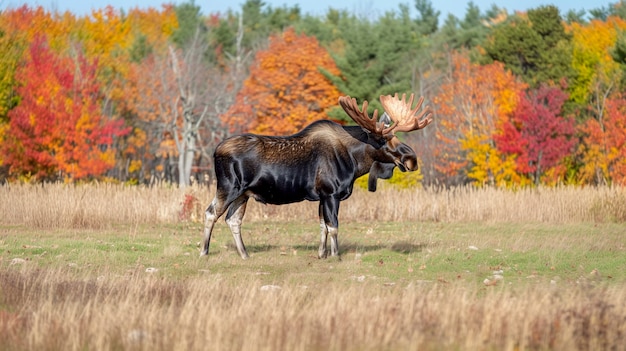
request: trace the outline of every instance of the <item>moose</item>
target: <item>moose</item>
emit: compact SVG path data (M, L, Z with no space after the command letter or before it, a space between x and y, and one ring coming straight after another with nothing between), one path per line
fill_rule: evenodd
M203 246L200 256L208 255L212 231L217 220L226 212L225 220L232 233L239 254L244 260L249 257L241 235L241 225L250 196L261 203L280 205L303 201L319 201L319 218L321 238L318 254L319 258L327 258L327 237L331 242L331 256L339 256L338 237L338 214L340 202L350 197L356 179L368 173L368 191L376 191L377 179L390 179L396 166L403 172L418 170L417 156L412 148L399 140L395 133L422 129L432 122L432 114L428 105L417 114L425 100L422 96L413 109L414 93L406 102L406 93L400 99L397 94L379 96L384 112L378 121L378 109L374 110L372 118L367 112L368 102L364 101L360 110L355 98L346 95L339 98L339 104L357 125L345 126L329 120L320 120L313 122L297 133L289 136L267 136L248 134L233 136L222 141L214 151L215 174L217 182L216 195L206 210Z

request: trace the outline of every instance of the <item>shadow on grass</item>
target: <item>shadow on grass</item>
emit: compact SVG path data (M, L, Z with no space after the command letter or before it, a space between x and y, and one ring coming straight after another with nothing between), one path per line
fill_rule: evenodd
M390 249L395 252L407 254L417 252L422 252L424 248L428 246L424 243L419 243L417 244L405 241L400 241L391 245Z
M417 253L421 252L428 246L423 243L417 243L417 244L406 241L399 241L389 245L376 244L366 245L355 242L348 241L342 242L340 240L339 247L340 253L356 252L361 253L376 251L384 249L388 249L395 252L403 254ZM282 250L285 246L271 245L246 245L247 253L258 253ZM304 244L289 246L292 249L305 252L309 251L317 253L318 247L318 243ZM232 243L228 243L227 246L228 250L237 251L236 246ZM330 242L328 242L327 247L330 251Z
M279 249L279 247L275 245L245 245L246 249L249 253L254 253L267 252ZM237 252L237 249L234 243L229 243L226 245L229 251L230 250Z
M407 254L418 252L422 252L427 245L423 243L416 244L404 241L396 242L389 246L380 244L366 245L349 241L343 242L339 241L339 247L340 253L355 252L360 252L360 253L376 251L384 249L388 249L398 253ZM317 252L318 246L317 244L313 245L298 245L292 246L294 249L303 251L312 250ZM330 251L330 242L327 247Z

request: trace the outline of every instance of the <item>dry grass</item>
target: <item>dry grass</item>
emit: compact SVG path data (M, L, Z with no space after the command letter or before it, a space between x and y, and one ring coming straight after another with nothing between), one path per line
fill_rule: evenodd
M0 186L0 213L3 213L0 223L8 225L25 225L30 227L47 228L106 228L116 224L161 223L173 222L178 219L177 215L183 198L183 191L176 188L164 187L138 187L109 184L86 185L48 184L39 186L15 184Z
M383 189L374 194L357 188L352 197L342 203L340 213L340 221L401 221L468 222L541 222L545 223L626 222L626 188L565 187L511 190L488 188L480 189L465 187L445 191ZM212 199L214 189L198 188L181 189L165 187L152 188L103 184L99 185L73 185L53 184L44 186L14 185L0 187L0 224L48 228L106 228L116 224L171 223L179 221L185 200L190 207L190 220L202 221L204 209ZM262 220L317 220L317 203L305 202L283 206L271 206L261 205L252 200L249 204L245 222L252 222Z
M17 350L437 350L626 350L626 323L625 254L626 189L618 188L546 188L514 191L464 188L447 191L399 191L388 189L373 194L358 190L341 208L342 230L339 237L344 260L316 260L317 203L303 203L280 207L250 204L244 232L253 257L243 262L229 245L233 241L225 224L217 226L210 257L198 258L196 242L200 240L202 212L212 195L208 189L143 188L108 185L51 185L41 186L11 185L0 190L0 350ZM180 224L181 210L190 203L189 222ZM496 271L502 271L503 280L496 280Z
M442 349L495 350L549 349L556 350L623 350L626 333L626 290L621 287L594 288L582 285L569 289L527 287L522 290L497 289L485 291L471 289L459 284L421 284L400 288L368 284L300 286L294 285L275 288L263 286L251 276L247 284L235 286L215 275L190 278L184 281L170 281L148 276L114 277L103 275L98 278L77 279L64 271L21 270L0 272L2 292L0 315L0 338L10 350L200 350L438 350Z

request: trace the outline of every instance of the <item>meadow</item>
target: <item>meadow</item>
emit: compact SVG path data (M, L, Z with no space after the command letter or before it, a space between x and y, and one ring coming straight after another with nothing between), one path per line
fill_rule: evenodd
M561 187L510 190L465 188L433 190L399 190L386 187L373 194L357 189L351 198L341 204L339 239L341 258L317 259L319 232L316 202L276 207L250 202L242 231L251 259L241 260L225 223L221 220L216 227L208 257L199 257L203 211L212 198L212 188L143 187L106 184L72 185L56 184L34 185L10 185L0 186L0 350L10 350L504 350L626 350L626 188Z

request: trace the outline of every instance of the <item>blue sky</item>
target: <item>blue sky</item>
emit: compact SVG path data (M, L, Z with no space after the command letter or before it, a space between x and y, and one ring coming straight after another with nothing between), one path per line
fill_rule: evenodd
M291 6L298 4L303 12L315 15L324 15L330 7L337 9L344 9L356 14L375 17L387 11L397 10L399 4L408 4L412 12L412 16L416 14L414 7L414 0L346 0L342 1L324 0L302 0L298 1L282 0L265 0L265 3L273 7L279 7L283 5ZM57 10L63 12L68 10L78 15L89 14L92 9L99 9L111 4L115 8L121 8L125 9L137 7L142 8L152 7L159 8L161 4L169 2L176 4L186 2L179 0L168 1L146 0L0 0L0 9L20 7L23 3L33 6L40 5L49 10ZM558 6L563 15L569 10L589 10L594 8L605 7L620 0L609 1L603 0L593 2L580 0L526 0L522 1L516 0L473 0L483 13L495 3L500 7L507 9L509 13L519 10L523 11L527 9L550 4ZM461 19L465 14L469 0L435 0L431 2L435 8L441 12L440 19L440 25L449 12ZM245 0L197 0L194 2L201 7L204 14L226 11L230 8L238 12Z

